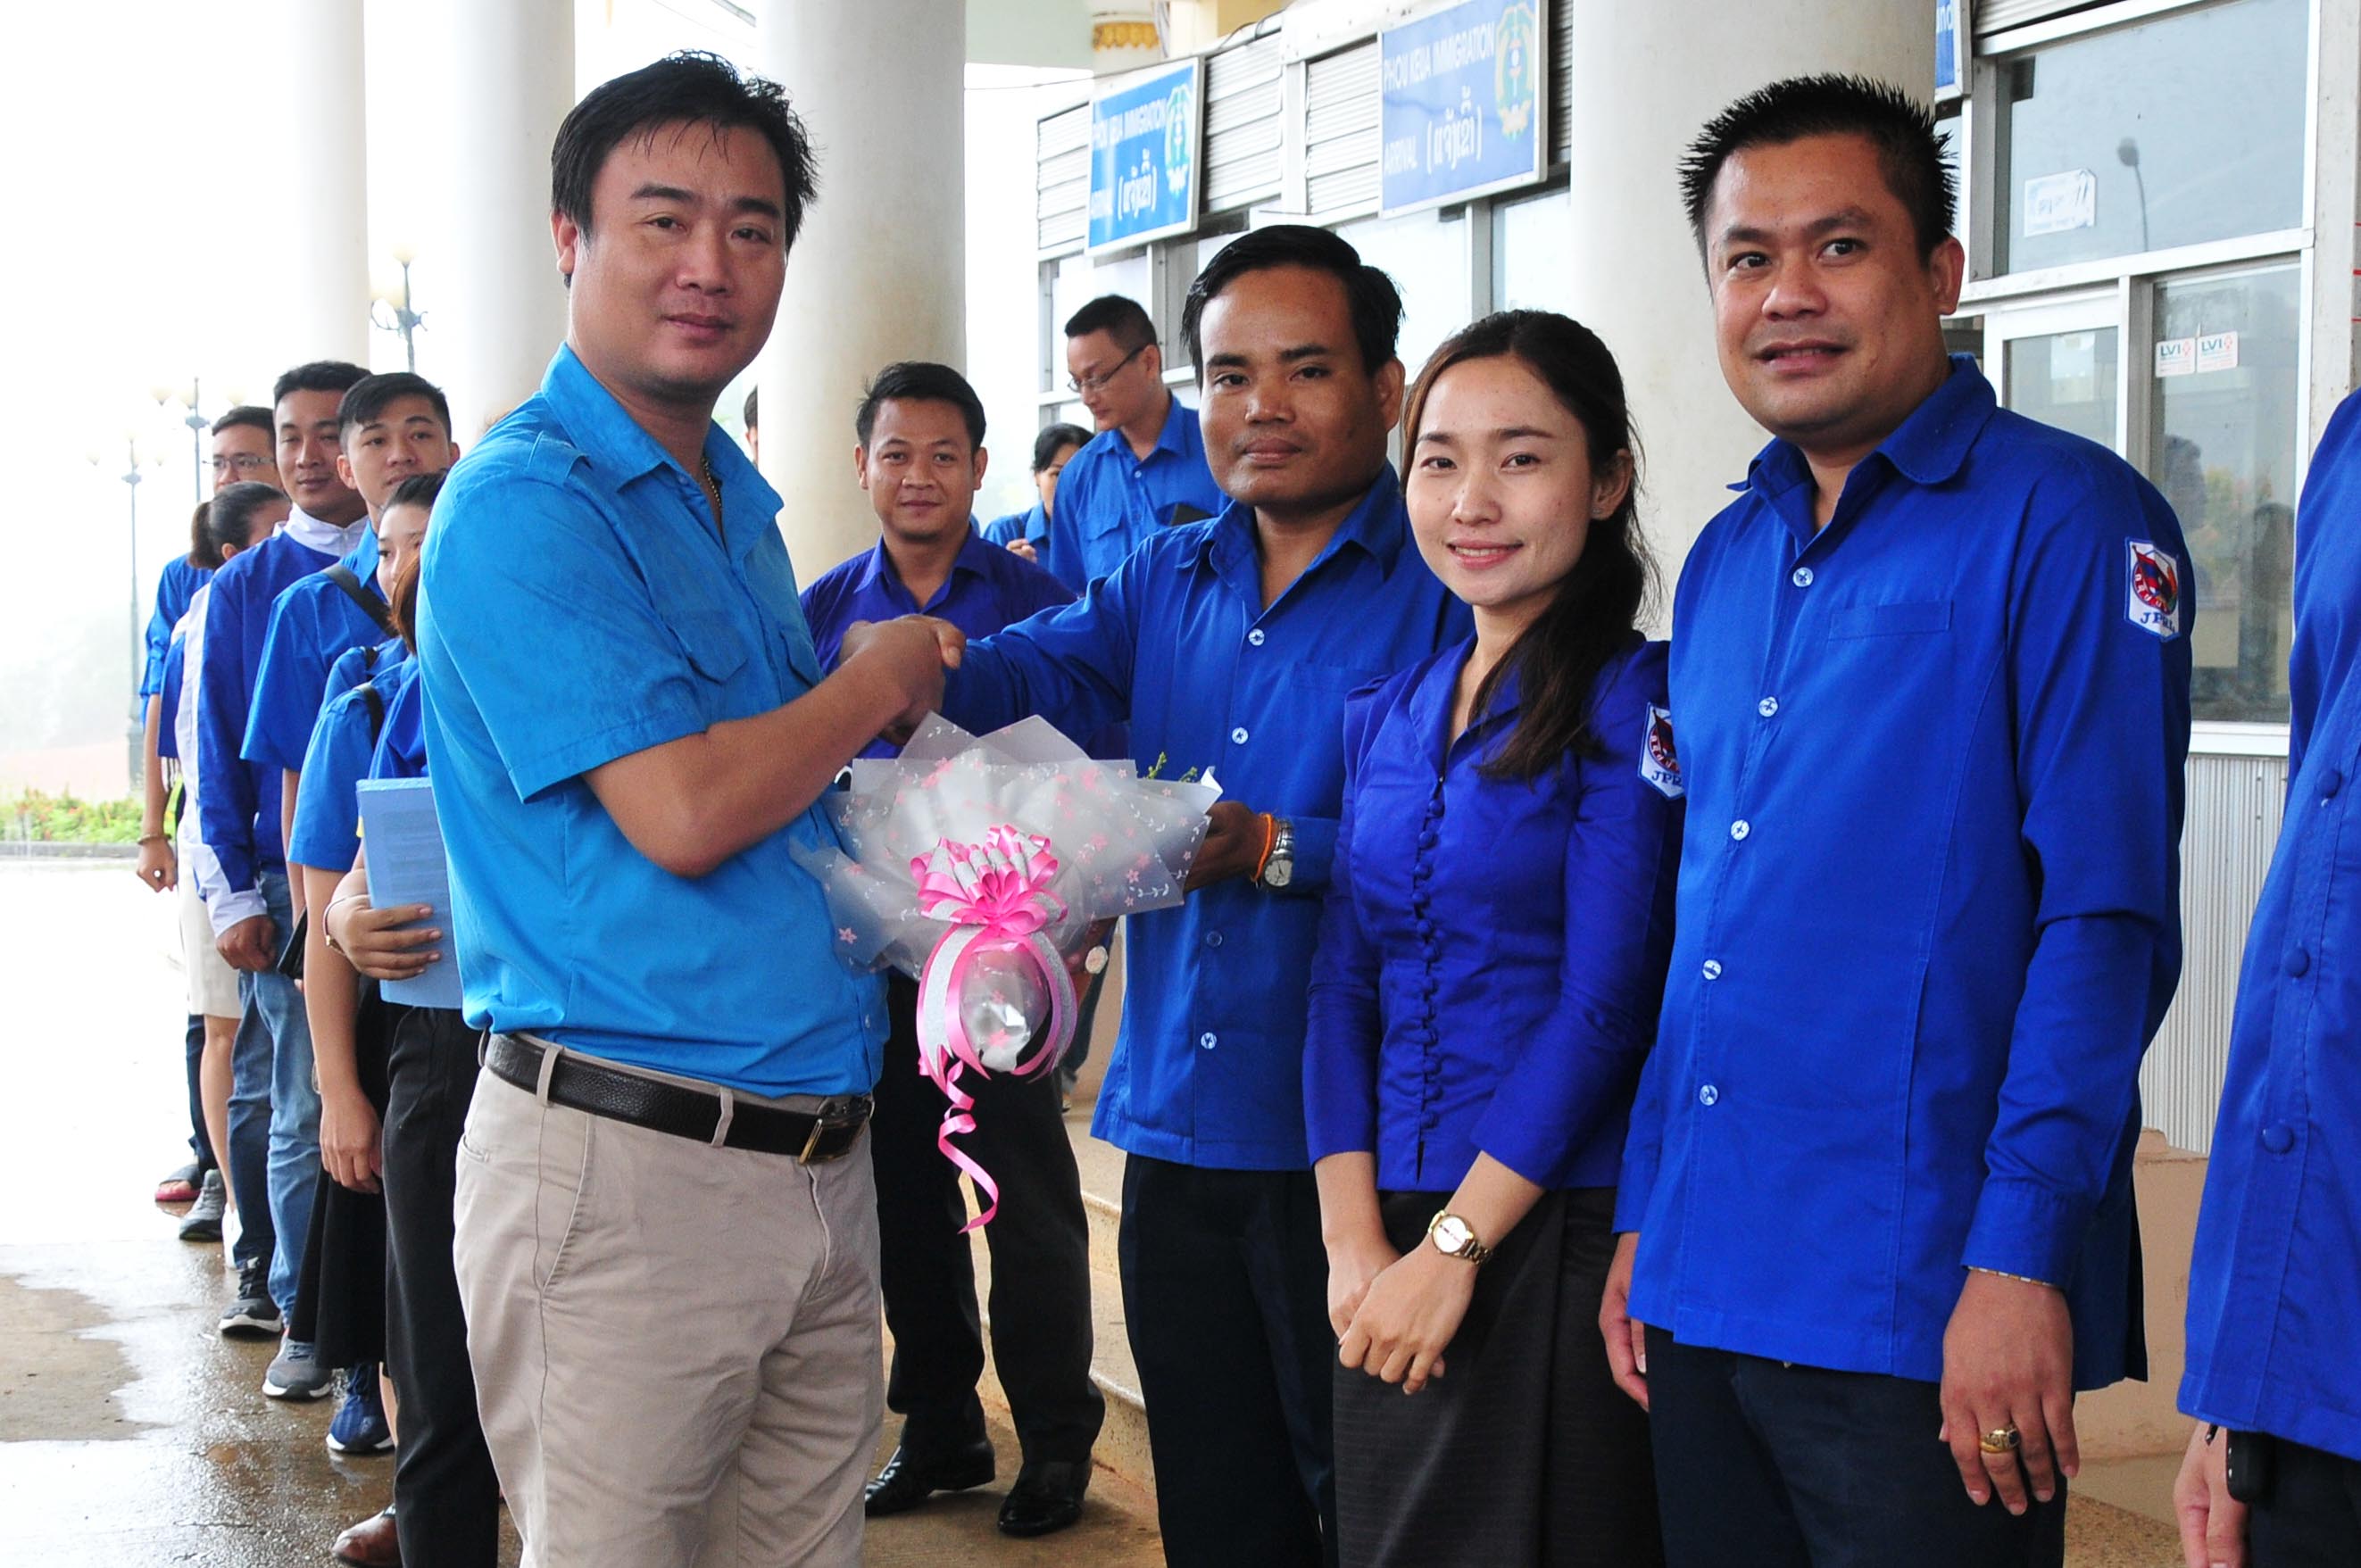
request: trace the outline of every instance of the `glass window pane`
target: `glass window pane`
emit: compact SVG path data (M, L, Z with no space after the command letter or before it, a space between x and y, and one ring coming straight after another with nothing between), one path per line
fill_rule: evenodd
M2006 374L2003 400L2005 406L2028 417L2114 449L2119 346L2117 329L2105 327L2018 337L2007 342L2004 353Z
M1444 338L1471 319L1466 219L1444 220L1430 211L1390 219L1373 219L1342 225L1335 231L1356 247L1365 262L1388 271L1403 299L1405 313L1398 341L1398 355L1412 378L1430 353Z
M2292 263L2235 275L2167 280L2158 287L2151 477L2175 510L2190 547L2196 586L2193 711L2201 718L2284 722L2288 716L2287 663L2292 627L2293 510L2300 443L2298 354L2301 315L2298 269Z
M1563 190L1523 201L1498 203L1493 210L1493 298L1495 310L1531 309L1573 313L1574 280L1569 258L1573 252L1573 222L1571 196Z
M2292 227L2301 220L2309 0L2235 0L2042 49L1999 63L2001 268L2018 271Z
M1148 255L1144 251L1094 264L1085 254L1071 255L1056 262L1047 339L1051 347L1051 383L1062 388L1066 376L1062 325L1077 311L1093 299L1110 293L1125 295L1137 302L1154 314L1155 303L1150 295L1151 277Z

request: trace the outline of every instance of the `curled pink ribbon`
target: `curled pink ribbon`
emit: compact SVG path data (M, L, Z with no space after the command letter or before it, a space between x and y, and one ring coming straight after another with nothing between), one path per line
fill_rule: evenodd
M1031 1054L1006 1069L1023 1078L1058 1058L1073 1034L1076 997L1071 977L1045 929L1066 913L1066 905L1049 889L1060 866L1047 839L1004 824L988 828L980 843L970 845L945 839L910 863L922 914L951 926L932 951L919 977L917 1029L921 1071L942 1090L950 1102L938 1134L939 1151L974 1182L986 1200L982 1212L961 1228L962 1235L990 1222L998 1210L998 1187L983 1167L952 1142L955 1137L975 1130L974 1098L958 1086L964 1070L992 1076L963 1026L958 1002L963 979L978 955L999 950L1025 956L1038 971L1049 999L1049 1015Z

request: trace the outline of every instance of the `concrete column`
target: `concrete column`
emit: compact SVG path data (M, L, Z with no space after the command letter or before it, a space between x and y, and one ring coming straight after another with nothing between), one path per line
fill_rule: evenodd
M265 334L283 346L271 373L299 361L340 357L367 365L369 350L363 0L279 0L275 19L283 66L275 82L255 82L256 97L285 134L270 138L271 161L265 182L281 203L253 264L279 280Z
M867 0L857 26L825 0L775 0L761 12L755 68L785 86L818 151L819 192L789 258L778 320L760 364L762 470L785 500L780 525L803 583L874 543L877 526L854 479L852 416L867 378L887 362L920 357L961 367L964 355L964 8L933 0Z
M1642 511L1668 587L1702 525L1730 499L1726 485L1743 478L1747 461L1767 437L1741 410L1719 374L1709 301L1678 193L1675 167L1686 145L1708 118L1748 90L1788 75L1825 71L1858 72L1888 80L1923 98L1932 95L1933 7L1892 0L1762 0L1736 8L1720 0L1571 0L1576 75L1570 104L1574 313L1600 332L1618 356L1648 461Z
M446 255L436 258L437 297L426 303L435 354L446 371L456 434L463 445L534 391L566 327L566 294L556 269L549 225L551 148L559 124L575 102L574 0L501 0L499 4L467 7L450 61L456 121Z

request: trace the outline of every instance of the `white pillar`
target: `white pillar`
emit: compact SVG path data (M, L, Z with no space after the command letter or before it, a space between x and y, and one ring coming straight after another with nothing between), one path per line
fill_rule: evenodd
M445 367L457 439L469 445L486 426L533 393L566 328L566 295L556 267L549 225L551 148L559 125L575 101L574 0L500 0L464 8L450 62L456 120L446 256L436 258L437 297L425 302L437 360Z
M282 68L276 81L253 84L266 118L279 129L270 138L271 160L263 181L277 214L259 249L245 263L273 276L282 287L272 297L268 334L283 347L275 371L302 361L337 357L368 365L369 346L363 0L281 0L276 10Z
M1575 220L1570 259L1576 314L1601 333L1619 357L1647 459L1642 512L1668 587L1697 533L1731 497L1725 486L1744 477L1746 462L1767 438L1736 403L1719 372L1705 279L1677 192L1675 161L1705 122L1741 93L1785 76L1823 71L1857 72L1890 81L1922 99L1932 95L1933 6L1884 0L1758 0L1741 7L1720 0L1571 0L1576 73L1571 98L1571 199Z
M889 361L917 358L961 366L964 342L964 7L929 0L866 0L856 25L843 7L822 0L774 0L761 12L756 68L785 86L818 149L819 190L790 256L777 323L759 367L762 470L785 500L780 525L803 583L874 543L877 526L852 474L853 413L867 378Z

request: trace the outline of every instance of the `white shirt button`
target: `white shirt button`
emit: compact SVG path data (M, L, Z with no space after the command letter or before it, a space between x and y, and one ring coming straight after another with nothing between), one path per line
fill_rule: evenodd
M1775 697L1765 696L1758 704L1758 714L1766 718L1773 716L1778 710L1780 705Z
M1248 739L1248 730L1245 728L1241 727L1232 729L1230 738L1234 744L1245 744Z
M1217 1042L1217 1036L1212 1032L1207 1032L1201 1035L1199 1042L1202 1049L1210 1050L1215 1048Z
M1799 588L1807 587L1814 582L1814 574L1808 566L1799 566L1791 574L1791 582Z
M1249 630L1247 634L1247 641L1251 646L1260 647L1266 642L1266 633L1260 627Z
M1751 830L1751 824L1742 818L1732 823L1730 828L1730 836L1734 840L1742 840L1749 837Z
M1719 960L1708 959L1701 966L1704 978L1709 981L1719 978L1724 970Z
M1701 1086L1698 1091L1698 1101L1703 1106L1711 1107L1717 1103L1719 1096L1717 1086L1709 1083Z

